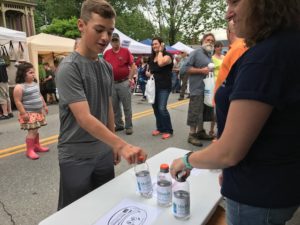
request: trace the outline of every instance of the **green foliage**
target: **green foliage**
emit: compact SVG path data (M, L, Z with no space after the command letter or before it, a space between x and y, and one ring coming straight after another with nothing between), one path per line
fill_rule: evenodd
M215 28L220 28L225 27L226 23L224 19L226 4L225 0L218 0L220 1L212 0L146 0L147 4L143 6L144 11L148 12L149 16L158 27L160 35L163 36L163 28L166 27L168 28L168 40L172 45L177 41L180 36L182 36L184 40L195 40L195 37L199 37L199 34L205 32L209 31Z
M69 38L71 38L75 39L75 38L80 36L80 34L77 27L77 18L75 17L70 18L72 19L53 19L52 23L42 30L42 32L50 34L52 34Z
M155 34L155 30L153 25L150 21L145 18L143 14L139 11L135 11L131 13L124 13L118 16L117 19L116 23L116 27L121 31L132 38L138 41L153 37Z

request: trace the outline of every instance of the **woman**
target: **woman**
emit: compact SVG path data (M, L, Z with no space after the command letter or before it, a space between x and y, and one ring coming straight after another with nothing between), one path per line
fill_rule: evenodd
M167 139L171 137L173 133L173 129L172 127L170 115L167 109L167 105L168 99L172 88L172 84L171 77L172 79L173 58L171 54L166 51L164 44L162 39L158 37L152 39L152 53L149 60L149 64L150 72L154 75L156 92L155 95L155 101L152 105L156 119L156 129L152 133L153 137L162 134L162 139Z
M214 64L214 77L216 82L219 72L224 56L223 54L222 56L222 50L223 46L222 42L218 41L216 41L214 47L214 55L212 57L212 61ZM211 122L210 128L209 135L215 137L214 126L215 128L215 121L216 119L214 114L213 119Z
M138 68L138 83L140 86L141 92L142 90L142 95L143 95L141 100L144 101L146 101L145 90L145 88L148 78L146 74L146 71L147 73L149 67L148 62L148 58L147 56L143 56L141 59L141 63L139 67Z
M234 27L238 37L245 38L247 44L250 48L233 66L225 82L218 90L215 98L216 104L219 139L204 150L195 152L173 162L171 172L173 178L179 170L194 167L212 169L223 168L223 179L221 193L226 197L228 225L283 225L289 220L300 205L300 141L300 118L300 80L297 62L300 50L300 46L296 44L300 39L300 2L296 0L227 0L228 5L227 18L235 23Z
M218 41L217 41L214 46L214 55L212 57L212 61L214 64L214 72L215 80L217 79L220 68L221 65L224 57L224 55L222 55L222 50L223 46L222 42Z

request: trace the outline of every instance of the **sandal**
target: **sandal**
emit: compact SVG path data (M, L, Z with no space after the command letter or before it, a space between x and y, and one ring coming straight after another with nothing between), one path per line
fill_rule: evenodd
M155 131L152 131L152 136L157 136L161 134L161 132L157 130L153 130Z
M163 133L162 135L162 139L169 139L172 135L173 134L167 133Z

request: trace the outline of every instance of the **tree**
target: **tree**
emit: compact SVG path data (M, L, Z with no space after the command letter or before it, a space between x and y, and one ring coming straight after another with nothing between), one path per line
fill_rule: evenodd
M166 27L168 28L168 40L171 45L175 43L177 38L178 33L182 32L184 39L192 41L192 40L199 39L198 37L200 33L207 32L215 28L220 28L225 27L226 23L224 18L226 6L225 0L216 1L214 0L144 0L144 5L140 7L142 7L145 12L148 12L148 17L158 26L160 35L163 36L163 28Z
M143 13L141 13L141 12L137 10L131 13L124 13L118 16L117 19L116 23L116 27L121 31L132 38L138 41L149 38L153 37L156 33L156 31L152 23L144 17Z
M56 35L64 37L71 38L76 39L74 38L80 37L80 34L77 27L77 18L75 17L70 18L72 19L53 19L52 23L42 30L42 32Z

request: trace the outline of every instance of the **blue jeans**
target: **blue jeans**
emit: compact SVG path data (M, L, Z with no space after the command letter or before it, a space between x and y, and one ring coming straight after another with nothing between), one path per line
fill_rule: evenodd
M167 109L167 104L169 96L171 91L168 89L157 89L155 95L155 101L152 105L156 119L156 122L157 130L163 133L168 133L173 134L173 132L170 115Z
M298 206L283 208L275 209L277 208L261 208L239 203L230 199L226 198L226 209L227 225L285 225L286 222L291 219L295 211L297 210Z

